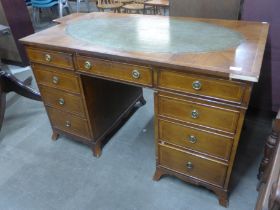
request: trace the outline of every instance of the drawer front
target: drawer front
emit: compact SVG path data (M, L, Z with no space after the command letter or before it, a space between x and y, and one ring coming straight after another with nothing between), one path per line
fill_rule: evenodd
M29 58L32 62L45 64L59 67L69 69L74 69L73 63L72 54L70 54L59 52L44 50L29 48L26 49Z
M48 86L57 88L75 93L80 93L80 89L79 84L78 77L73 74L69 73L66 73L64 70L63 72L56 68L48 66L36 64L34 64L32 68L38 84L42 84Z
M241 83L224 80L214 79L204 77L200 77L195 75L180 73L172 71L159 71L158 82L159 87L167 89L175 90L188 93L222 99L235 102L242 102L245 89L245 84Z
M174 149L170 147L159 145L158 156L159 154L159 164L164 167L166 167L177 172L182 173L188 176L193 177L218 186L221 187L223 186L226 175L227 170L227 166L220 163L216 162L196 156L190 153L182 152L184 151Z
M223 109L219 107L211 106L206 104L202 104L196 103L190 101L172 98L167 97L163 96L158 96L158 108L159 114L165 116L177 119L183 121L191 123L225 131L232 133L234 133L236 129L239 116L239 112L234 110Z
M88 121L86 120L67 113L59 110L48 107L47 106L47 110L53 127L57 128L66 132L89 139L91 137L89 129Z
M95 75L114 79L133 83L148 86L152 86L152 71L150 68L146 67L139 66L121 63L103 60L102 59L90 58L78 56L77 59L78 69L83 72L90 73Z
M177 145L193 150L197 151L217 157L225 160L229 160L230 154L231 152L233 139L216 134L181 125L163 120L159 120L159 139Z
M85 113L82 100L81 97L55 89L46 87L44 86L40 86L40 91L43 98L45 104L52 107L79 115L83 117L85 117Z

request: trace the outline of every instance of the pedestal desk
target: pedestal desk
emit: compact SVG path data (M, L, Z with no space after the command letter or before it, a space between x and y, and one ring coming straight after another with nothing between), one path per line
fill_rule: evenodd
M226 206L228 202L228 186L246 110L248 106L253 83L258 81L268 30L268 24L262 23L205 19L199 19L104 13L92 13L88 14L76 14L57 21L61 24L22 39L21 42L25 45L53 130L53 139L57 139L59 133L91 146L95 156L101 155L101 145L105 138L139 100L143 102L142 87L154 88L155 118L156 170L153 180L159 180L162 175L172 175L191 183L204 186L217 194L221 205Z

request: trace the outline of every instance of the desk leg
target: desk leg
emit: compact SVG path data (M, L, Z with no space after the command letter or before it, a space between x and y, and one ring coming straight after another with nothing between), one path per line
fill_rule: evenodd
M97 141L99 142L95 142L97 143L95 144L91 147L92 153L93 151L93 156L98 158L99 157L101 156L102 152L102 150L101 141Z
M55 141L59 138L59 134L55 132L53 132L52 137L51 137L53 141Z
M155 181L159 181L164 174L159 168L156 168L155 175L154 173L153 180Z
M228 207L228 191L221 188L215 187L211 185L207 185L201 184L200 183L199 181L193 181L188 177L184 175L171 171L168 169L162 168L157 166L156 169L153 179L155 181L159 181L163 175L168 175L175 176L189 183L195 184L196 185L202 185L204 186L215 193L217 196L219 200L219 203L221 206Z
M228 192L221 189L222 190L213 190L216 195L217 195L219 199L219 203L221 206L228 207Z

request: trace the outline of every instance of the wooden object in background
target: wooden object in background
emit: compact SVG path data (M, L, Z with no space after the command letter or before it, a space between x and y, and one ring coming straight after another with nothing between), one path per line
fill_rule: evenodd
M25 66L29 65L28 59L23 47L18 41L21 38L34 33L34 31L26 5L24 0L0 0L0 24L8 26L10 28L11 34L8 36L6 36L0 40L0 58L4 59L20 63L20 64Z
M97 0L97 2L96 6L100 12L101 11L104 12L106 10L110 10L116 12L120 12L120 9L123 5L124 4L117 0Z
M14 92L22 96L29 98L33 100L41 101L41 97L39 93L28 86L31 84L32 78L32 77L27 78L24 82L20 81L11 74L5 72L0 69L0 131L1 129L4 117L6 105L6 94L10 92Z
M11 74L6 72L5 71L1 69L1 56L0 59L0 131L1 129L4 118L5 111L6 105L6 94L12 91L16 92L18 94L31 99L39 101L41 100L40 94L28 86L31 84L32 78L32 77L27 78L24 82L19 81L18 79ZM5 26L1 25L0 26L0 40L5 37L9 35L9 28Z
M144 4L144 13L147 13L145 12L146 8L147 7L151 6L153 8L154 14L158 14L160 13L160 9L163 9L163 15L167 14L166 13L166 11L169 7L169 0L148 0L150 1L145 1Z
M271 134L269 136L266 141L264 151L264 156L260 165L259 170L258 179L259 177L260 181L262 180L262 176L269 164L273 159L273 155L275 152L275 150L279 142L280 132L280 111L279 111L273 123L272 130Z
M83 103L84 109L78 113L69 107L65 108L68 100L60 100L63 95L57 97L57 104L53 106L53 101L43 93L43 100L47 109L54 133L53 138L57 138L59 134L65 134L92 146L96 156L100 155L100 143L107 132L137 101L142 99L142 93L141 86L155 89L155 133L156 155L156 171L153 180L159 180L162 175L172 175L191 183L203 186L215 192L219 198L220 204L226 207L228 203L228 186L246 110L248 106L253 83L258 81L268 30L268 24L208 19L180 18L180 21L188 21L208 23L217 25L237 31L245 38L239 46L225 50L201 53L179 53L169 52L165 53L139 52L140 47L134 51L122 51L123 48L104 47L99 44L92 44L71 37L65 33L66 27L74 21L97 18L107 20L109 25L111 18L136 18L141 27L134 29L138 34L134 37L130 37L136 43L151 43L150 37L155 37L161 41L161 34L170 44L172 37L170 31L161 32L163 25L172 24L171 17L147 16L107 13L92 13L81 15L75 15L57 21L61 24L20 40L25 44L39 88L45 92L52 91L53 86L57 89L57 93L65 92L65 96L69 94L81 98L77 104ZM152 30L150 35L148 30L141 30L144 25ZM71 88L67 81L68 76L70 81L74 81ZM167 134L165 129L171 132ZM207 141L213 141L213 145ZM165 29L170 30L171 26Z
M275 143L273 148L268 149L267 147L264 154L267 156L269 150L269 157L267 157L267 163L263 166L263 161L260 168L261 169L263 170L260 178L260 182L258 186L259 194L256 205L256 210L279 210L280 208L280 152L280 137L279 134L276 140L275 138ZM280 111L279 111L273 127L273 132L277 131L278 128L279 130L280 115ZM271 139L270 135L267 140Z
M238 19L239 12L240 8L240 0L171 0L170 3L170 16L180 16L189 17L208 18L231 19Z
M280 173L278 173L278 180L274 182L273 183L271 190L271 191L269 199L269 209L274 210L279 210L280 208Z

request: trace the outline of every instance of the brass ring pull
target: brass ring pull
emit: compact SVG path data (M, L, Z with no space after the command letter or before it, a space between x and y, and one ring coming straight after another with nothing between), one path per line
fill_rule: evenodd
M189 169L193 169L193 163L189 161L188 163L187 161L186 167Z
M89 61L85 61L84 66L85 69L90 70L92 66L91 62Z
M45 54L45 61L50 62L52 58L50 54Z
M62 98L61 97L58 101L60 105L64 105L65 104L65 100Z
M194 81L192 84L193 89L196 90L201 90L202 86L201 82L199 81Z
M197 110L192 110L191 115L191 116L193 119L197 119L199 116L199 114Z
M197 138L193 135L189 135L188 139L190 143L194 144L195 143L197 142Z
M52 81L53 84L58 84L59 80L60 79L56 76L53 76Z
M71 128L71 122L70 121L66 121L65 124L65 126L69 128L70 126Z
M141 75L139 71L137 70L133 70L132 73L132 77L135 79L139 79Z

